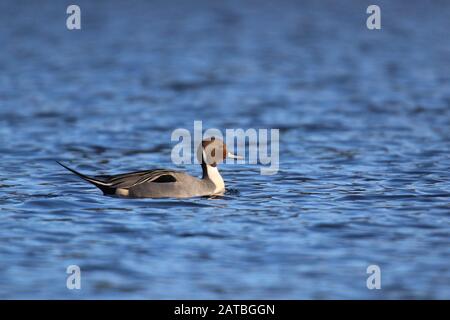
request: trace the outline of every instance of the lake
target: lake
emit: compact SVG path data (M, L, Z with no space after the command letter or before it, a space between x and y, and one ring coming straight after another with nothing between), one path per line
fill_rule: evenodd
M368 3L359 1L173 1L75 1L81 7L81 30L66 30L66 1L4 1L0 7L0 299L450 299L450 6L447 1L376 1L381 9L381 30L366 29ZM205 128L280 129L279 173L261 176L259 164L224 164L219 167L228 189L223 197L183 199L124 199L103 196L100 191L58 166L56 159L86 174L112 174L162 167L183 170L200 177L200 165L176 165L171 162L171 133L178 128L192 129L198 119ZM66 268L72 264L81 268L81 290L68 290ZM381 271L381 290L366 288L368 266L377 265Z

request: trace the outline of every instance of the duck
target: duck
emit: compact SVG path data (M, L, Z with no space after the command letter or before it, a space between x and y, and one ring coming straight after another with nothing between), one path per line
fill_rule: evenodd
M237 159L243 159L243 158L227 151L226 144L220 139L211 136L211 138L202 140L197 153L202 169L202 177L198 178L181 171L165 169L157 169L132 172L114 175L88 176L77 171L57 161L57 163L69 171L81 178L85 181L90 183L102 191L104 195L115 196L129 198L188 198L195 197L223 195L225 191L225 183L218 169L218 164L223 162L226 158Z

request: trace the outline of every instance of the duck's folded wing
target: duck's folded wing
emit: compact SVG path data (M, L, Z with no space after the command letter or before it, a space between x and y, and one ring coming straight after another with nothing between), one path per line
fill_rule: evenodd
M130 188L137 185L148 182L161 183L176 182L177 180L175 175L176 171L171 170L160 169L141 171L106 177L103 176L103 178L108 185L113 188Z

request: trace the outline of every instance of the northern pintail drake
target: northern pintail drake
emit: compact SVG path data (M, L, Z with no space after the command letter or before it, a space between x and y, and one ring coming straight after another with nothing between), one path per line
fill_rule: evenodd
M106 195L114 195L122 197L137 198L162 198L166 197L183 198L203 196L220 195L224 193L225 189L225 183L218 170L217 165L222 162L227 157L235 159L244 159L227 151L225 143L219 139L213 137L208 140L203 140L199 148L198 153L201 157L201 164L203 175L201 179L180 171L160 169L132 172L123 174L108 176L87 176L72 169L59 162L58 163L65 168L100 189Z

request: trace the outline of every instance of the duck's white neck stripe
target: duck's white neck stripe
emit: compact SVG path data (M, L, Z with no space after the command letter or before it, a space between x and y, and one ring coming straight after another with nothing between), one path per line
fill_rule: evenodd
M214 183L215 187L214 193L219 193L224 191L225 190L225 186L224 181L219 172L217 168L217 166L213 167L206 163L206 157L205 150L203 150L202 153L203 157L202 161L204 162L203 164L206 168L206 177L203 178L207 178Z
M224 181L219 172L217 168L218 167L213 167L209 165L206 165L207 169L207 176L214 184L216 188L215 187L214 193L224 192L225 186Z

